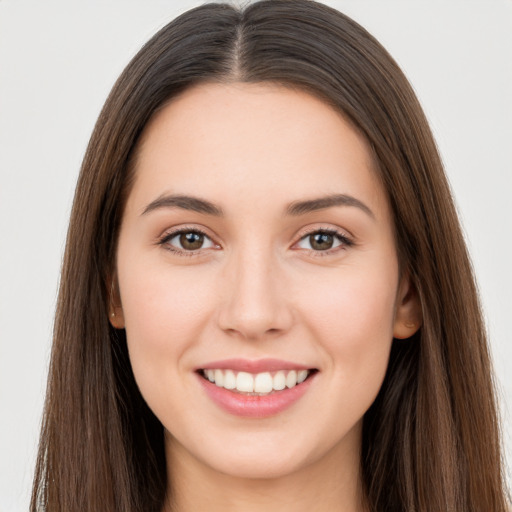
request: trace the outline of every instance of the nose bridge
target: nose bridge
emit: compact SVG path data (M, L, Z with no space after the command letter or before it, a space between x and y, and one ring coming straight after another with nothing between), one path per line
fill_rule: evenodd
M256 339L269 334L286 330L289 326L291 319L291 312L288 307L283 275L279 267L279 263L271 248L256 247L251 243L233 252L226 266L226 274L224 282L226 286L226 292L220 314L220 325L223 330L237 332L246 339Z

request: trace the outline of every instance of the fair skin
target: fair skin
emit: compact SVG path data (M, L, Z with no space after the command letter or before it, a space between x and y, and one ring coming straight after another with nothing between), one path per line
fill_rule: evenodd
M418 327L418 303L406 276L400 277L389 205L374 170L367 144L342 116L313 96L275 84L205 84L189 89L158 112L146 128L138 154L135 182L127 200L118 244L116 274L119 290L113 305L112 325L126 330L130 358L137 383L146 402L164 426L170 494L168 511L333 511L354 512L364 510L359 473L362 417L377 395L384 378L393 337L408 338ZM249 394L207 380L207 367L221 380L236 363L218 363L226 359L248 366L250 376L265 374L262 380L303 370L306 380L283 390ZM297 207L297 203L336 196L337 200ZM213 204L209 205L175 197L188 196ZM286 406L274 406L282 396ZM215 399L220 388L222 399Z

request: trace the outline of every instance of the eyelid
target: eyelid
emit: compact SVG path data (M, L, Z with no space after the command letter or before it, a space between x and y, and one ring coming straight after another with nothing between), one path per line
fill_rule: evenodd
M317 233L321 233L330 234L337 238L341 242L339 246L324 250L302 249L311 253L315 256L323 256L346 249L355 245L354 237L345 230L338 227L322 225L318 225L313 227L307 227L300 230L297 235L297 239L292 246L292 249L296 247L299 243L307 237Z
M354 239L354 236L347 230L335 225L329 224L316 223L313 225L309 225L300 229L297 233L296 238L298 240L308 235L319 232L325 232L334 233L344 237L348 239Z
M182 256L200 256L205 250L214 249L219 249L220 245L216 242L212 236L207 233L205 229L196 225L186 225L167 229L157 239L156 243L172 253ZM170 245L168 242L177 236L184 233L190 233L192 232L201 234L211 242L212 246L213 247L201 248L194 250L186 250Z
M330 225L316 225L303 228L296 235L296 239L291 248L295 250L302 250L307 251L315 256L319 256L328 255L348 248L355 245L354 237L345 230L341 228ZM157 239L156 243L173 253L183 256L199 256L203 254L205 250L222 248L216 241L214 237L207 233L205 228L195 225L184 225L165 230ZM167 243L180 234L192 232L199 233L212 243L213 247L201 248L194 250L184 250ZM322 233L329 234L335 237L340 241L340 245L329 249L319 250L300 248L296 247L303 239L317 233Z

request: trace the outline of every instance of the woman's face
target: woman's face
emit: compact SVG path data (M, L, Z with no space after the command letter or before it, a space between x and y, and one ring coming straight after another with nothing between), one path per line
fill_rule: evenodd
M366 142L336 111L310 95L271 84L200 84L163 107L146 128L136 164L136 179L126 205L118 245L117 266L120 300L111 323L126 330L131 365L142 396L166 429L166 455L210 471L246 477L280 476L329 461L358 463L362 417L376 397L384 377L393 336L406 337L414 333L410 320L414 306L406 278L400 281L391 216L383 188L376 177Z

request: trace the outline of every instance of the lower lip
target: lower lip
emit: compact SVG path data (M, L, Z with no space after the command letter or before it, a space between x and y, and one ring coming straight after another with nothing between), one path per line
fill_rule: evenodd
M198 374L199 381L208 395L216 404L229 413L238 416L252 418L262 418L276 415L290 407L302 397L310 387L313 380L316 376L316 372L308 377L305 381L291 388L261 396L240 394L217 386Z

